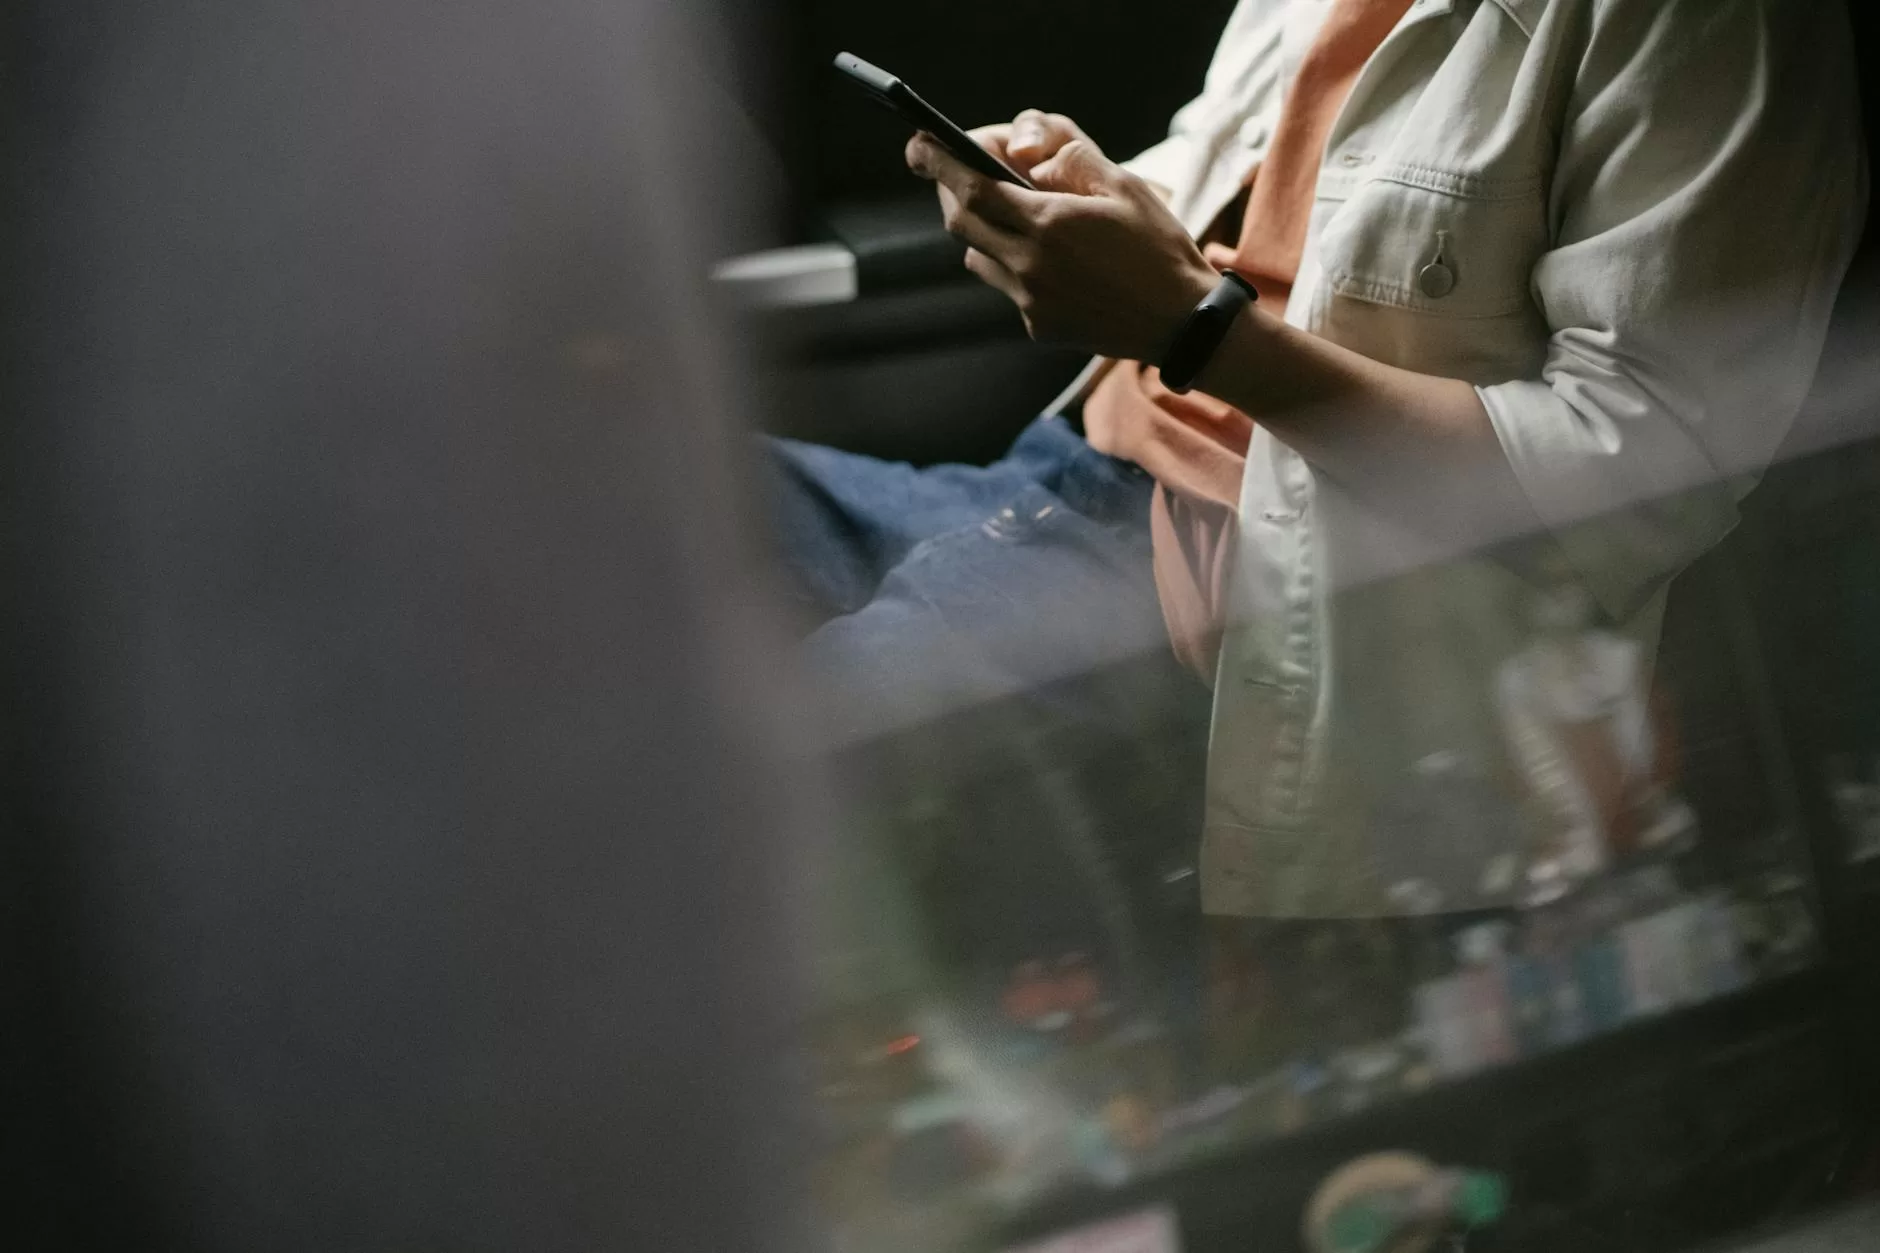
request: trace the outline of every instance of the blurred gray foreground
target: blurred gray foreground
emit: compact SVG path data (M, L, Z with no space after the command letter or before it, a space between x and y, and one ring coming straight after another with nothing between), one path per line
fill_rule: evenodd
M789 1244L800 1153L781 1081L791 1020L791 819L771 750L776 643L762 628L728 476L744 377L706 322L701 286L709 252L751 228L723 215L749 199L720 177L712 61L665 0L531 0L531 4L72 3L22 5L4 17L8 407L0 459L6 574L4 863L0 863L0 1068L6 1093L0 1247L22 1250L764 1250Z

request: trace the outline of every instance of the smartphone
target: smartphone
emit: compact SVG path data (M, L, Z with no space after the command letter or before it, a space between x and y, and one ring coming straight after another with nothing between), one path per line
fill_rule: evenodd
M837 55L834 61L835 70L916 129L928 133L950 153L970 168L990 178L1035 190L1032 184L974 141L967 133L921 97L901 79L846 51Z

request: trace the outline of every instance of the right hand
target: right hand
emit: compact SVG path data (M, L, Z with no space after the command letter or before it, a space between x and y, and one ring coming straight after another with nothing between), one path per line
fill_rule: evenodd
M909 140L905 157L911 171L936 183L947 230L967 244L966 268L1013 300L1034 338L1075 345L1104 356L1151 361L1163 351L1174 331L1220 278L1185 229L1149 184L1109 160L1071 121L1028 110L1006 128L986 128L978 133L1035 182L1035 189L1015 187L972 170L923 132Z

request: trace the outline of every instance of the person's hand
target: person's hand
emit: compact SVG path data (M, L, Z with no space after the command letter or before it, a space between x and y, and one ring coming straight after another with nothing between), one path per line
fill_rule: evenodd
M1068 117L1026 108L1011 122L980 127L968 132L972 139L1017 173L1029 177L1034 168L1055 155L1067 143L1083 135Z
M968 244L966 267L1014 301L1034 339L1074 344L1108 356L1153 362L1159 360L1187 314L1213 287L1219 276L1150 185L1108 160L1069 120L1028 111L1007 127L981 128L989 149L1037 184L1037 192L987 178L966 167L925 134L916 135L905 152L910 170L938 183L947 229Z
M979 127L967 133L977 143L1018 173L1028 176L1033 168L1056 154L1058 150L1073 139L1083 138L1081 130L1068 117L1027 108L1012 122ZM1150 183L1158 197L1166 202L1171 198L1168 188Z

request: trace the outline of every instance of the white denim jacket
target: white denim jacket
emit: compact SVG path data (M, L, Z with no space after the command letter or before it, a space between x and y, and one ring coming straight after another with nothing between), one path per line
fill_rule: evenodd
M1650 644L1667 581L1732 528L1737 501L1766 467L1811 384L1832 303L1864 217L1866 179L1844 19L1834 0L1417 0L1364 68L1330 133L1301 271L1286 314L1289 322L1383 362L1474 383L1533 508L1533 531L1567 560L1610 620ZM1337 916L1389 910L1374 851L1373 808L1417 762L1441 751L1493 767L1502 753L1493 715L1494 670L1524 642L1524 583L1495 557L1440 551L1401 520L1376 515L1262 430L1247 455L1230 623L1217 678L1201 875L1204 909L1230 915ZM1169 138L1128 164L1169 191L1175 212L1197 234L1227 205L1264 153L1286 87L1327 0L1240 0L1198 97L1176 115Z

